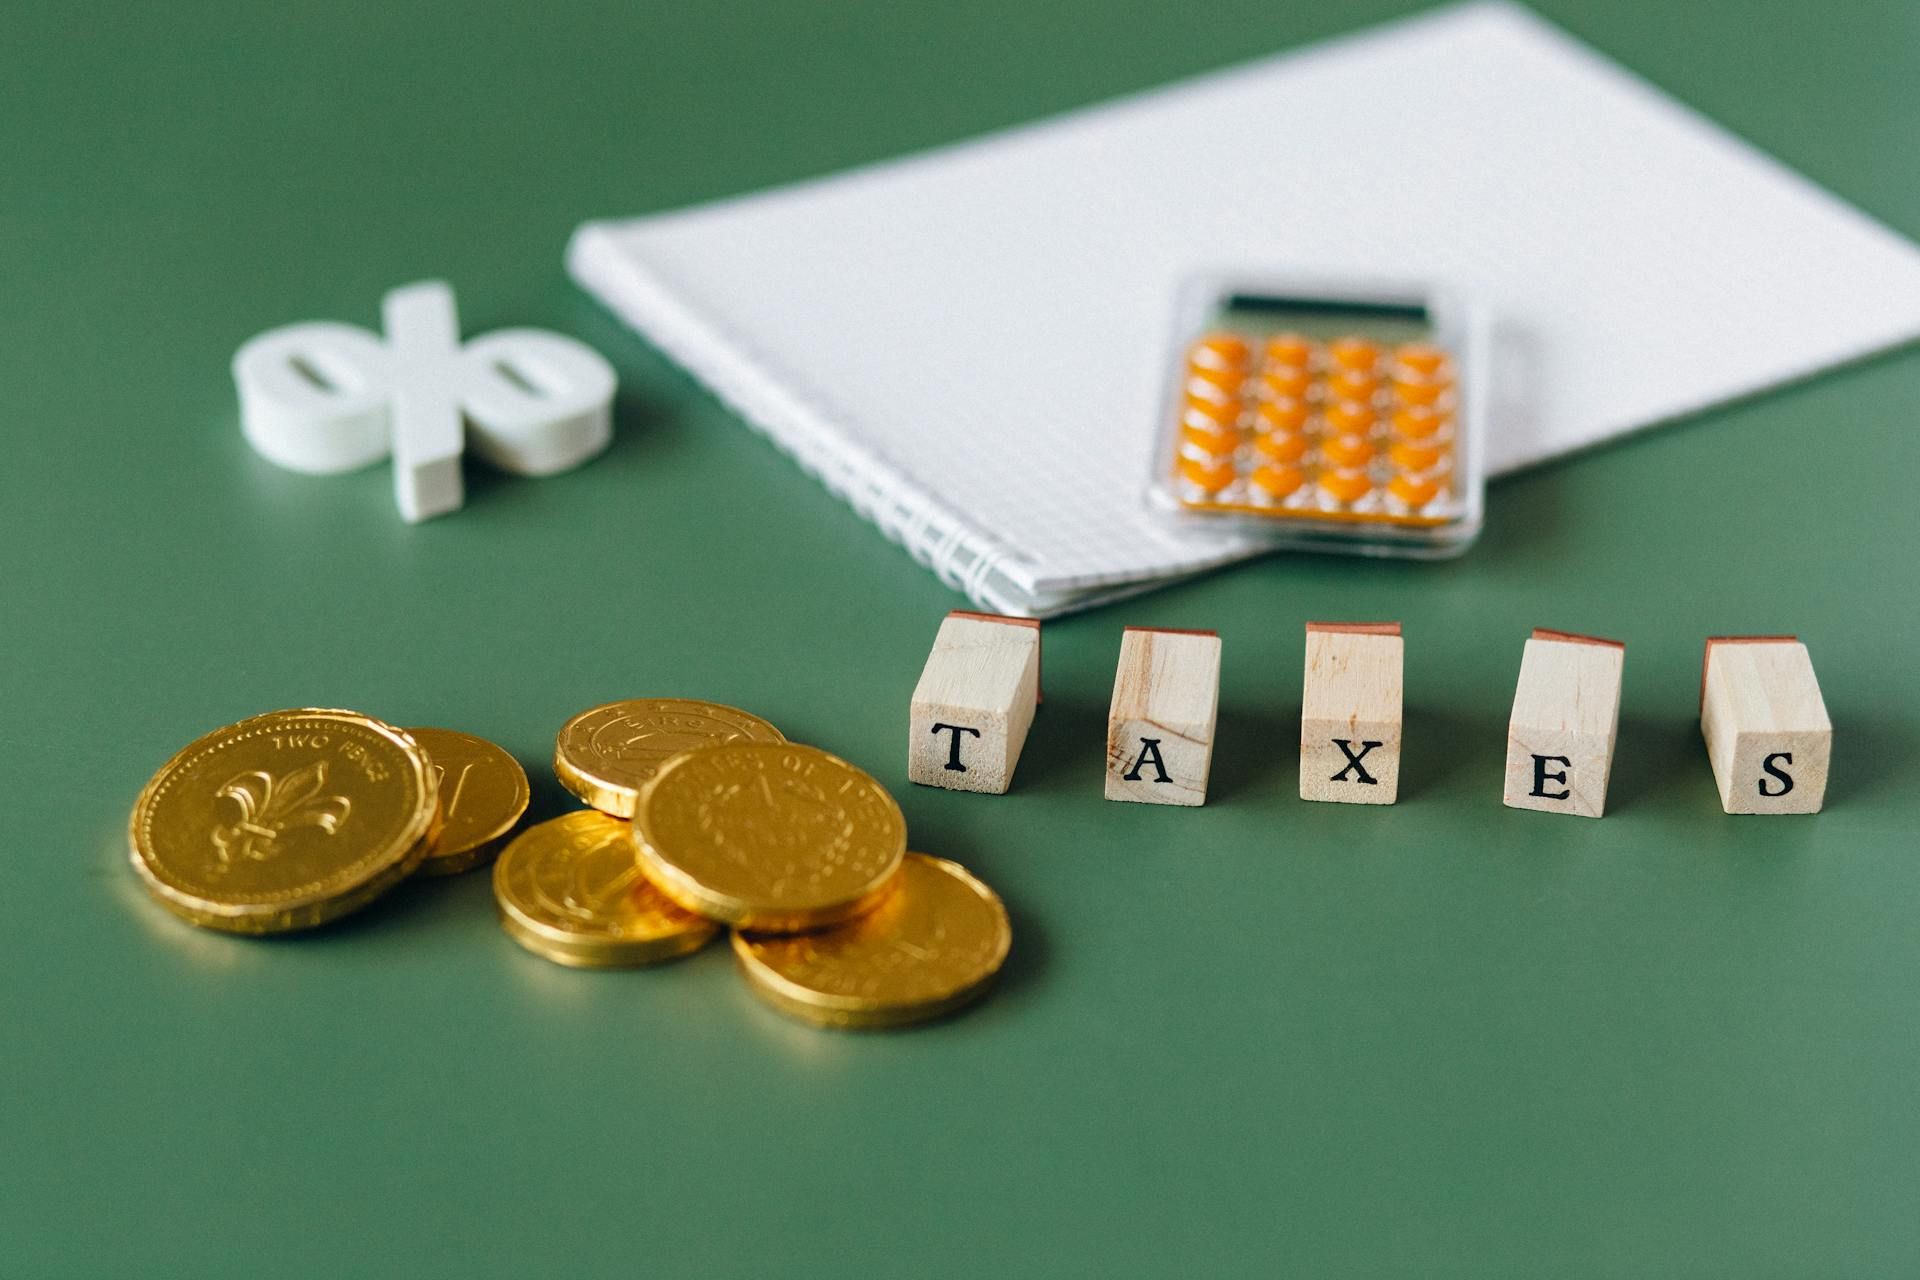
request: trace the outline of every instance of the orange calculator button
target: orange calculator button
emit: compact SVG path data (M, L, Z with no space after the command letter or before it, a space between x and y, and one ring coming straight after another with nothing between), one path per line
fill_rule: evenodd
M1327 381L1327 398L1331 400L1346 400L1365 402L1372 400L1379 389L1379 380L1370 372L1340 369L1330 374Z
M1187 400L1182 413L1182 421L1184 425L1196 426L1210 423L1220 430L1234 426L1240 418L1240 406L1237 400L1212 400L1190 395Z
M1428 343L1410 343L1400 346L1395 353L1396 363L1400 371L1418 378L1433 379L1447 369L1450 363L1449 357L1443 349Z
M1364 467L1374 456L1374 446L1363 436L1342 434L1327 437L1322 443L1321 450L1324 457L1335 466L1343 469Z
M1389 484L1389 492L1410 507L1421 507L1433 499L1439 491L1440 485L1436 480L1418 480L1405 475L1395 477Z
M1269 368L1259 379L1260 393L1268 399L1299 399L1305 397L1313 381L1312 374L1304 368L1288 367Z
M1296 432L1274 432L1257 436L1254 449L1263 457L1276 462L1290 463L1298 461L1307 451L1308 443L1304 435Z
M1218 332L1206 335L1197 340L1191 349L1189 359L1192 366L1224 370L1244 369L1249 359L1249 346L1245 339L1234 333Z
M1403 407L1395 409L1392 418L1392 426L1395 434L1405 439L1425 439L1434 435L1450 424L1452 415L1423 407Z
M1450 451L1445 445L1426 444L1403 440L1394 443L1389 452L1389 459L1397 467L1409 472L1419 473L1429 471L1447 457Z
M1231 454L1241 441L1238 430L1205 423L1190 423L1182 426L1181 437L1184 445L1206 454Z
M1341 502L1351 503L1365 496L1373 487L1371 481L1364 471L1352 470L1325 471L1319 476L1318 484L1322 491Z
M1310 368L1314 361L1317 346L1311 340L1297 333L1281 333L1268 338L1264 348L1264 358L1269 366L1303 368Z
M1340 369L1358 372L1372 372L1379 362L1380 354L1378 346L1367 339L1356 337L1345 337L1332 342L1328 348L1328 354L1334 366Z
M1178 468L1181 477L1199 489L1211 494L1224 489L1236 479L1236 471L1231 461L1203 461L1191 458L1181 458Z
M1304 482L1304 476L1298 468L1287 465L1265 465L1255 470L1250 479L1250 485L1257 495L1273 500L1283 499L1298 490Z
M1377 420L1377 414L1370 405L1352 401L1340 401L1328 405L1324 411L1326 424L1329 430L1336 433L1361 434L1371 430Z
M1288 398L1261 402L1256 412L1256 426L1263 431L1297 431L1305 425L1309 416L1309 407L1304 400Z
M1394 389L1396 400L1403 405L1427 407L1437 406L1451 390L1451 383L1446 381L1415 381L1395 380Z
M1229 396L1237 396L1245 380L1244 371L1235 369L1220 369L1197 365L1189 366L1187 385L1191 393L1206 394L1209 389L1216 390Z

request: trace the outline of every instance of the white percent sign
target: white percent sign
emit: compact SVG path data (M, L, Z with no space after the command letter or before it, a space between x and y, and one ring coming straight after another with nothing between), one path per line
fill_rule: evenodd
M244 435L258 452L280 466L307 473L332 475L393 457L396 504L405 520L415 522L456 510L464 499L460 456L469 438L476 453L504 471L542 477L579 465L604 449L610 441L615 372L599 353L572 338L537 329L501 329L461 345L453 291L444 282L427 281L396 288L383 298L384 339L360 327L330 322L303 323L271 330L242 345L233 361Z

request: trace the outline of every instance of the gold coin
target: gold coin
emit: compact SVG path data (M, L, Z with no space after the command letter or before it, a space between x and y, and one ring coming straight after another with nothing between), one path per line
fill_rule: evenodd
M817 1025L844 1028L896 1026L932 1018L959 1008L984 992L1003 964L1011 944L1010 920L997 894L957 864L920 854L907 854L895 890L867 915L828 930L787 936L735 933L731 942L740 969L754 991L779 1010Z
M438 830L437 783L425 751L408 732L349 710L299 709L262 714L215 731L182 749L149 781L137 800L130 822L130 858L145 887L167 909L198 925L239 933L273 933L310 927L346 914L370 901L414 869Z
M554 767L560 782L588 805L619 817L632 818L640 788L653 778L664 761L684 751L738 741L781 743L787 740L776 727L746 712L718 703L671 698L625 700L599 706L580 713L566 723L557 736Z
M627 822L590 810L572 812L527 829L509 844L494 866L493 885L504 930L529 950L558 963L580 967L643 966L697 951L717 933L716 925L675 905L636 866Z
M441 832L416 871L420 875L445 875L466 871L492 858L527 809L530 797L526 772L512 755L487 739L442 728L418 727L408 730L427 752L437 779L443 823Z
M818 749L790 744L735 743L686 753L669 761L643 791L633 830L642 867L670 898L706 917L745 928L784 933L848 920L873 906L885 894L905 852L905 822L897 803L875 779L849 763Z

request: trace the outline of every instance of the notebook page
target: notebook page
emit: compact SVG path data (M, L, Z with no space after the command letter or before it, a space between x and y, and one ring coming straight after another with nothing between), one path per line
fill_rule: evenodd
M1452 8L983 139L801 185L660 216L583 227L570 253L574 274L955 585L996 608L1192 571L1248 553L1248 543L1169 530L1142 506L1175 294L1197 270L1429 280L1480 300L1502 326L1488 456L1495 472L1527 465L1868 354L1920 334L1920 253L1910 244L1523 10L1487 2Z

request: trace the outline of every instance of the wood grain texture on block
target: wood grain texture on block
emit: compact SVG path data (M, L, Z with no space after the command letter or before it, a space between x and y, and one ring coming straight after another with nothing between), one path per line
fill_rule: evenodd
M1617 735L1624 665L1624 644L1612 640L1536 628L1526 642L1509 725L1503 800L1510 807L1598 818L1603 816Z
M1403 729L1403 641L1399 623L1345 623L1309 622L1306 628L1300 743L1300 797L1305 800L1390 805L1397 800Z
M1214 632L1129 628L1124 632L1109 714L1104 795L1107 799L1191 806L1205 803L1217 714L1221 643Z
M1009 787L1039 700L1040 629L1037 621L957 611L944 618L910 704L908 776L915 783L965 791L1004 793Z
M1704 653L1701 707L1702 731L1725 813L1794 814L1820 811L1830 771L1832 726L1805 646L1790 636L1710 637Z

